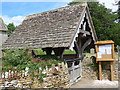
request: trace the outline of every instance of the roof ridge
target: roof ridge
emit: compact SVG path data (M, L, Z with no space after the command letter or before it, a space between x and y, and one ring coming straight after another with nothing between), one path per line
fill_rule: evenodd
M8 30L7 27L4 22L1 16L0 19L0 24L1 28L0 26L0 31L3 30L3 31L7 31Z
M78 3L80 4L69 5L65 6L55 9L43 12L39 13L26 16L24 20L26 20L40 16L44 13L48 13L53 12L57 10L60 11L58 10L65 9L66 8L67 10L67 8L80 5L81 6L86 6L86 4L83 4L85 5Z

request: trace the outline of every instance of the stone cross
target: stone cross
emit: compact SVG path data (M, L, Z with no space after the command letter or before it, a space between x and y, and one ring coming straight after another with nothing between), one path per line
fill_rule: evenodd
M95 53L95 49L93 48L90 49L90 54L94 54Z

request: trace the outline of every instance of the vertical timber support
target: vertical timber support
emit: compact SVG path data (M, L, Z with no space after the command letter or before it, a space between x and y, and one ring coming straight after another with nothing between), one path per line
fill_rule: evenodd
M79 58L82 58L82 43L81 38L81 34L79 34L78 37L77 44L78 42L79 54Z
M58 48L54 48L53 50L55 54L58 58L63 59L63 53L65 49L64 47L60 47Z
M114 66L112 61L110 62L111 74L111 81L115 80L114 79L114 72L113 68Z
M99 80L102 80L102 68L101 61L99 61Z
M79 58L82 58L82 47L81 49L82 45L81 38L81 34L79 34L77 40L75 42L75 47L74 48L77 54L78 59Z
M75 40L75 47L74 48L77 54L77 56L79 59L81 55L80 54L80 50L77 42Z
M46 53L47 55L51 55L52 52L52 48L46 48Z
M46 55L51 55L52 51L52 48L42 48L42 50L46 52Z

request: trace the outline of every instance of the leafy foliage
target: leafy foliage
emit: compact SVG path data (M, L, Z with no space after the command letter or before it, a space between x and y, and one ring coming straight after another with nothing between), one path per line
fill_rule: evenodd
M98 39L99 40L113 40L115 43L115 45L120 45L119 38L120 40L120 34L119 36L120 32L120 23L115 23L115 21L118 17L118 15L110 10L111 9L107 9L104 5L100 4L98 3L100 2L88 2L89 9L94 25ZM73 2L75 1L68 3L70 5L75 4L78 2ZM80 3L79 1L78 3Z
M117 10L118 14L118 23L120 23L120 2L119 0L117 6L118 4L118 12Z
M31 72L32 71L38 70L41 66L41 69L45 69L46 65L49 69L52 65L53 64L57 64L63 61L59 60L56 56L50 56L52 55L48 56L43 55L45 56L38 56L34 57L31 55L30 55L28 51L30 51L27 49L23 50L7 50L4 52L3 63L3 70L7 71L14 68L15 67L19 70L23 70L27 67L31 68Z
M10 36L16 28L14 24L13 23L9 23L7 26L8 30L8 36Z
M27 50L7 50L4 52L5 54L3 58L3 64L6 66L10 66L10 65L14 67L15 66L21 65L25 65L30 61L32 60L32 56L28 55L27 54Z
M49 55L46 56L46 55L43 56L38 56L33 59L33 62L37 65L35 65L38 69L40 66L43 70L47 65L49 69L52 65L53 64L57 64L63 62L55 56Z
M119 23L115 23L116 18L117 20L118 15L114 13L109 9L105 8L105 6L100 4L97 2L90 2L92 3L88 3L89 8L90 6L90 11L93 21L95 28L97 34L98 40L113 40L115 43L115 45L120 45L119 39L120 37L119 33L120 35L120 31L119 27L120 29L120 25Z

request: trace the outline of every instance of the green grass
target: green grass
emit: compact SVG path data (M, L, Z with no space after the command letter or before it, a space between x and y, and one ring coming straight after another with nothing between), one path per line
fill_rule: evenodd
M74 51L69 50L65 50L64 53L65 54L76 54L76 52Z
M46 55L46 52L43 52L42 49L34 49L37 55ZM64 53L65 54L76 54L76 52L74 51L69 50L65 50ZM82 53L89 57L94 56L96 56L96 52L95 54L86 53ZM117 53L115 56L116 60L118 57ZM54 53L53 51L52 53Z
M35 53L38 55L46 55L46 52L42 52L44 51L41 49L34 49Z
M46 55L46 52L43 52L42 49L34 49L34 50L37 55ZM64 54L76 54L75 51L67 50L66 51L65 49ZM54 53L53 51L52 53Z

